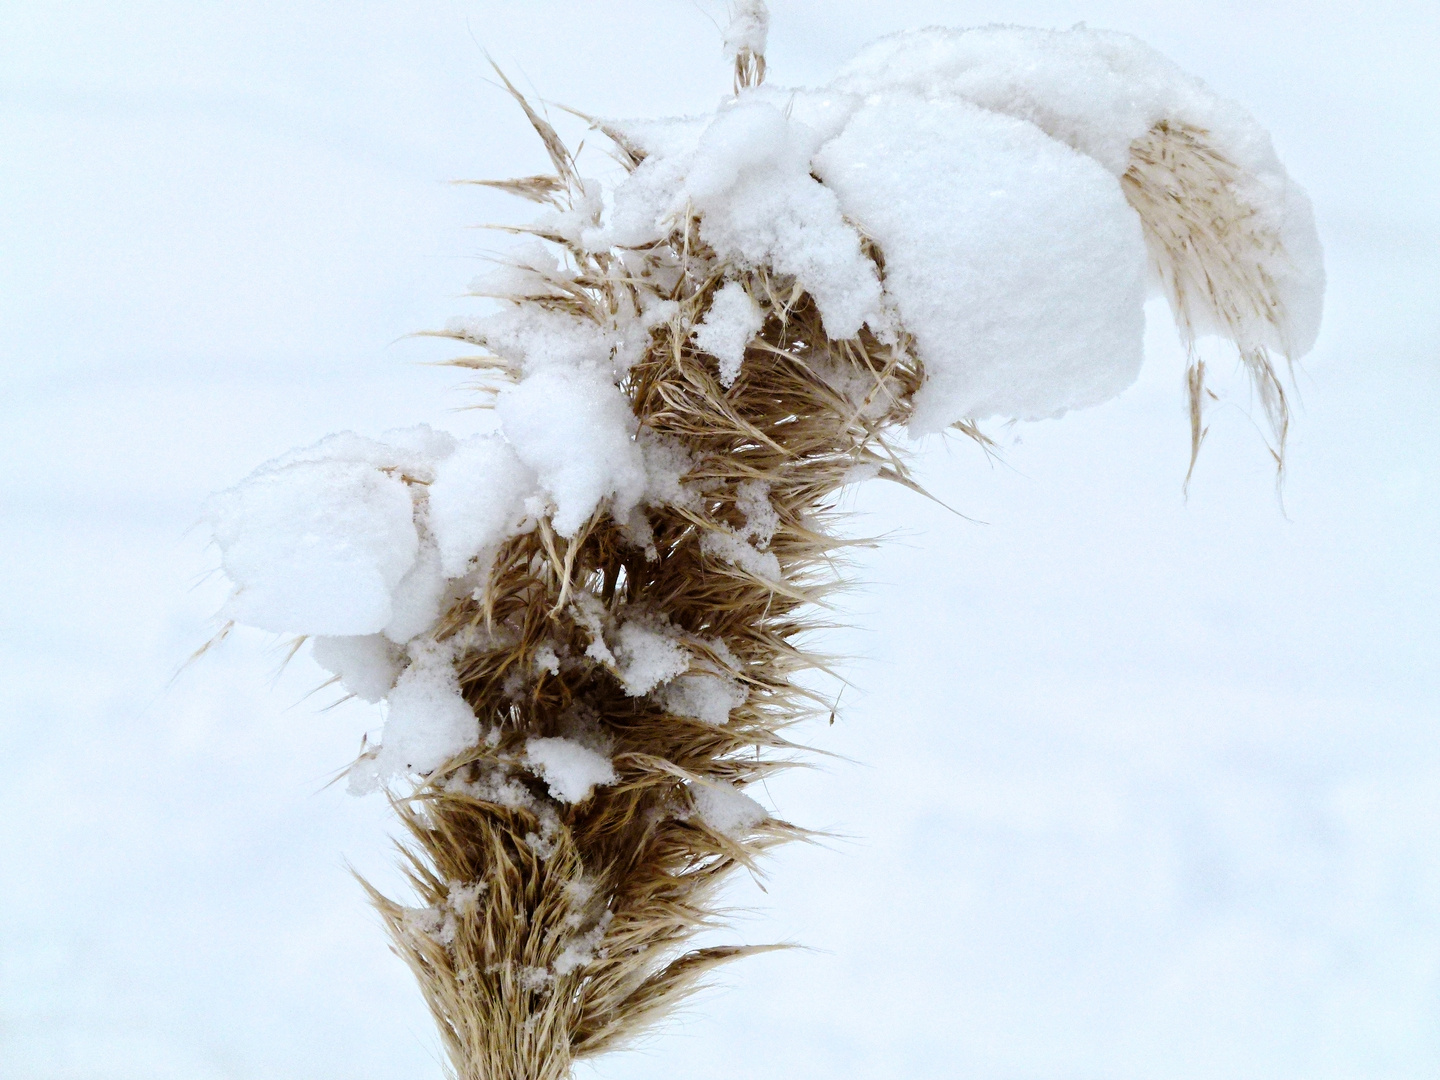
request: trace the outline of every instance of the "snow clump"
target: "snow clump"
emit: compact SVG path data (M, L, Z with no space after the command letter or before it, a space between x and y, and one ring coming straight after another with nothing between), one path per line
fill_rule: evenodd
M401 474L405 455L383 444L346 433L266 464L240 484L211 498L204 515L221 553L222 568L236 588L220 614L227 618L270 631L328 635L361 635L381 632L393 616L395 591L416 561L420 545L410 492Z
M883 325L881 285L875 263L864 253L860 234L846 219L836 194L812 175L812 160L822 145L840 131L834 122L844 117L816 101L796 108L796 96L758 86L726 104L710 119L614 125L649 156L615 188L613 210L608 220L582 235L590 250L655 243L694 213L699 215L699 237L713 248L718 258L740 268L768 267L778 274L791 275L814 297L828 335L839 340L853 336L866 324Z
M1312 348L1319 330L1325 279L1322 254L1310 202L1279 161L1267 132L1238 104L1215 93L1145 43L1124 33L1078 29L1058 31L1009 26L989 26L964 30L933 28L889 36L862 50L830 85L835 91L869 101L899 95L937 103L963 101L990 112L1023 121L1098 163L1117 180L1131 167L1131 145L1163 122L1204 131L1209 145L1239 168L1239 195L1251 216L1243 226L1261 242L1254 255L1280 301L1268 318L1247 318L1238 326L1200 311L1190 314L1197 332L1230 336L1241 349L1266 347L1298 359ZM1052 267L1057 276L1079 267L1063 258ZM1037 263L1044 263L1049 247L1029 249Z
M748 690L737 680L728 676L699 672L685 674L664 686L660 695L661 704L674 715L696 719L720 727L728 722L732 710L744 704L748 699Z
M764 56L769 26L769 14L764 0L737 0L731 20L725 32L724 47L726 57L733 59L746 51L759 56Z
M590 797L595 787L614 784L617 777L610 759L575 740L557 737L553 738L532 738L526 742L526 760L546 783L552 796L568 804L579 803Z
M319 666L331 672L347 692L368 702L377 703L388 694L405 665L404 651L382 634L358 636L315 637L312 642L312 657Z
M473 437L460 443L453 453L437 464L435 478L428 491L430 526L436 537L441 571L449 578L463 577L471 567L472 561L493 550L502 541L517 532L526 515L525 500L534 493L538 478L501 436L492 434Z
M637 697L645 695L656 687L669 682L690 668L691 656L670 628L655 620L637 618L628 620L618 628L614 650L617 674L627 695Z
M893 94L865 105L815 159L818 172L886 252L886 288L925 362L927 379L916 397L911 433L928 434L961 419L1011 418L1033 421L1110 399L1134 381L1142 360L1145 251L1140 223L1113 177L1094 160L1051 138L1034 125L976 107L962 100L936 101Z
M480 732L477 718L461 694L453 662L453 647L441 643L419 640L409 650L411 662L388 695L388 712L382 746L371 756L365 756L350 772L350 791L359 794L368 793L393 780L412 774L424 775L479 740Z
M694 782L689 788L696 816L709 827L722 834L738 838L768 818L769 814L759 803L731 785L712 781Z
M706 314L694 334L695 344L719 360L719 375L722 386L728 389L733 385L740 372L746 348L765 322L764 313L739 282L728 282L717 291Z

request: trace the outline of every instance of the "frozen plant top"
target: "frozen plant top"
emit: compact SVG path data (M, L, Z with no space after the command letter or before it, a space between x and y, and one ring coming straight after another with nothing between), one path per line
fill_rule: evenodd
M725 32L724 47L726 57L734 59L747 52L757 56L764 56L769 26L769 14L765 3L761 0L738 0L734 5L731 21Z
M502 543L540 528L573 538L597 512L609 513L639 550L653 549L645 507L698 505L687 449L639 429L622 384L662 325L714 358L719 384L732 387L775 298L752 297L738 277L761 268L812 296L832 341L866 333L912 350L925 370L908 427L915 437L986 418L1040 420L1112 399L1134 380L1142 359L1143 299L1156 288L1168 296L1184 335L1219 333L1239 347L1283 441L1284 404L1267 355L1303 356L1318 334L1324 273L1310 207L1253 119L1135 39L1117 33L990 27L905 33L872 44L822 89L745 88L706 116L607 123L634 165L609 191L556 165L572 196L541 184L525 192L545 207L533 240L474 290L504 301L496 314L454 322L449 333L491 353L510 380L497 394L498 432L461 441L423 427L370 440L346 433L276 460L212 501L207 514L234 590L224 614L259 628L317 636L315 657L359 697L390 700L382 748L369 754L360 789L430 769L483 736L463 699L450 661L473 641L432 639L442 612L480 587ZM595 644L583 659L551 655L552 662L609 666L628 695L656 695L678 714L720 723L745 695L723 661L723 643L687 641L655 611L618 620L579 596L576 618L593 619ZM611 776L594 734L578 729L571 743L535 743L528 760L564 799L581 799ZM745 527L708 542L707 551L764 581L777 577L769 496L759 481L744 496ZM644 271L653 288L615 292L629 300L584 318L559 300L576 297L580 258L605 266L617 282ZM687 274L723 280L704 316L687 325L665 286ZM764 51L765 5L743 0L725 40L732 55ZM643 255L692 230L697 243L685 266L645 263ZM723 790L703 795L704 812L728 823L748 820L750 809ZM836 375L833 388L863 412L875 403Z

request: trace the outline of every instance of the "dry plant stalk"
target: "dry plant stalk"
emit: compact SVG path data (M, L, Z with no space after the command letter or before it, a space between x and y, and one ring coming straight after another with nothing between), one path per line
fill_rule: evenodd
M268 462L206 511L234 587L225 613L259 628L316 635L314 656L351 694L388 704L383 737L351 766L356 794L386 786L409 839L400 850L419 903L404 905L364 886L423 991L459 1080L564 1080L576 1061L622 1045L689 995L716 965L767 947L696 947L696 935L719 925L718 889L778 844L808 835L744 795L746 786L801 761L792 726L830 705L798 678L826 664L808 649L850 545L837 529L838 495L848 483L877 476L919 490L888 433L906 424L923 433L945 423L989 449L976 416L1049 417L1117 394L1139 364L1146 248L1190 350L1191 469L1204 439L1205 371L1194 336L1214 331L1236 342L1275 433L1275 461L1282 462L1289 408L1269 354L1301 355L1318 330L1324 273L1308 205L1251 121L1132 38L1080 29L1062 33L1007 27L923 31L878 41L827 90L773 92L763 86L768 15L764 0L735 0L725 43L737 96L710 116L627 127L634 140L599 123L627 176L610 190L580 176L572 152L526 98L504 81L550 156L550 173L481 183L544 208L520 253L475 292L501 301L501 312L436 333L479 349L450 363L476 373L499 413L499 430L460 440L423 426L387 435L393 446L346 432Z
M455 645L461 689L489 738L448 761L395 805L412 841L402 849L419 904L407 907L366 886L438 1022L455 1074L463 1080L561 1080L579 1060L621 1045L693 991L706 972L757 947L687 948L696 934L717 924L716 889L738 867L755 873L760 855L804 831L763 815L722 830L694 811L709 792L730 793L793 763L789 727L827 705L794 678L824 663L804 648L848 542L833 531L837 494L858 473L914 485L885 431L906 421L925 372L905 336L886 344L866 331L846 341L827 338L814 300L791 277L723 263L699 240L698 219L690 215L662 242L626 255L589 251L557 234L523 228L565 252L570 268L530 295L505 298L605 324L618 309L639 310L640 294L679 304L676 314L650 331L646 353L621 382L641 431L682 444L694 465L684 480L700 499L641 508L644 522L616 521L602 508L568 541L547 523L506 541L481 591L450 608L433 637ZM1196 129L1161 122L1135 144L1123 189L1137 210L1184 331L1197 304L1241 324L1257 316L1279 323L1273 290L1251 248L1266 238L1246 228L1248 209L1235 195L1234 169ZM702 668L739 683L744 695L722 725L678 714L651 695L630 696L616 668L614 629L633 619L665 623ZM605 738L617 780L575 804L556 799L521 763L531 739L563 737L578 725ZM732 386L721 385L716 362L691 340L719 288L739 281L765 316ZM567 211L586 198L569 152L551 126L511 87L551 157L554 173L486 184ZM1244 354L1283 448L1287 403L1264 350ZM499 356L483 353L452 361L498 380L518 377ZM1199 452L1203 367L1190 371L1194 451ZM747 52L736 59L737 87L763 78L763 60ZM739 544L773 557L770 571L732 555ZM643 158L619 133L607 132L632 170ZM485 348L484 338L449 330L441 334ZM985 443L973 423L955 427Z
M788 765L785 729L827 703L793 683L796 673L821 664L800 643L834 579L835 553L847 544L828 528L837 494L857 468L908 483L904 466L881 432L906 418L923 373L902 345L883 345L867 332L848 341L828 341L813 300L786 278L719 266L698 241L694 218L642 257L647 268L619 279L605 257L562 243L580 274L551 292L519 299L600 321L643 289L680 304L680 315L653 331L647 354L623 383L642 430L683 442L697 464L685 481L706 493L697 505L645 509L654 544L649 552L635 545L633 527L599 511L571 541L545 526L506 542L482 596L451 608L435 635L440 641L470 630L479 641L505 644L469 648L456 659L463 693L492 739L453 759L396 807L414 842L405 852L421 907L405 907L367 888L432 1007L457 1075L466 1080L550 1080L567 1075L572 1061L611 1049L669 1010L716 964L763 949L742 946L678 951L700 930L715 925L714 892L734 868L752 870L766 849L803 834L788 823L766 818L733 835L692 814L692 802L709 787L739 788ZM594 655L601 624L616 625L630 612L667 619L690 651L748 691L723 727L667 711L647 698L629 697L603 659L577 671L537 669L537 654ZM617 781L575 806L557 802L534 780L521 801L504 784L524 782L508 768L532 738L564 735L579 714L608 734ZM728 272L769 313L733 386L722 388L714 364L689 338ZM526 105L526 112L556 162L556 175L497 184L540 201L579 197L569 156L550 126ZM722 557L739 536L757 543L775 557L781 574L774 580ZM838 376L869 386L862 410L832 388ZM519 702L513 696L513 679L539 670ZM768 500L775 516L762 526L756 522L756 500ZM503 370L499 359L474 357L456 363Z

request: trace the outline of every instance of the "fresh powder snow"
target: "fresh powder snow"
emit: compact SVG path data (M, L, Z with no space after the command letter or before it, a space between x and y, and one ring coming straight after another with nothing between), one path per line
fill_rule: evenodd
M1161 121L1184 124L1206 132L1214 147L1238 166L1245 179L1242 193L1260 231L1278 241L1254 253L1280 297L1280 327L1262 319L1248 319L1239 327L1196 313L1197 331L1232 337L1241 348L1266 347L1297 359L1312 349L1319 330L1325 279L1320 244L1309 199L1279 163L1269 136L1241 105L1221 97L1140 40L1126 34L1079 28L1059 31L1009 26L991 26L962 30L934 28L888 36L863 50L831 84L836 91L871 99L905 93L930 101L963 100L992 112L1023 120L1099 163L1116 178L1127 172L1131 144Z
M726 56L733 58L746 51L758 56L764 55L769 27L769 14L764 0L737 0L733 8L731 20L725 31L724 47Z
M574 739L558 738L532 738L526 742L526 759L546 783L552 796L566 803L574 804L586 800L596 787L615 783L617 777L610 759Z
M388 710L383 743L374 756L365 756L350 772L350 790L361 795L408 775L424 775L480 739L479 723L461 694L453 662L453 647L434 641L418 641L409 648L411 662L388 695Z
M695 344L718 360L719 376L722 386L728 389L733 385L740 372L746 348L765 321L764 312L739 282L727 282L716 292L710 307L694 333Z
M763 806L733 786L715 782L697 782L690 785L689 790L695 810L695 815L709 827L725 835L737 837L754 828L769 816Z

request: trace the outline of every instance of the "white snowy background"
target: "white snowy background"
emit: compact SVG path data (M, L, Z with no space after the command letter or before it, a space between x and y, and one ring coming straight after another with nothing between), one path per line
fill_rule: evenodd
M839 759L755 793L782 815L838 834L829 844L778 852L764 891L738 882L736 938L811 947L744 962L637 1050L581 1068L587 1079L964 1077L979 1080L1433 1078L1440 1070L1440 191L1440 10L1430 3L1031 2L775 0L769 54L773 81L820 84L869 39L906 27L1007 22L1129 30L1255 112L1315 204L1330 276L1325 329L1302 369L1284 509L1242 380L1229 381L1186 503L1183 360L1164 308L1152 305L1146 371L1118 401L1053 422L998 429L999 464L959 441L918 447L919 479L978 526L895 487L871 486L855 497L856 530L896 534L857 562L843 630L818 644L851 657L837 719L803 734ZM411 978L390 952L346 864L395 889L386 806L325 785L378 721L373 708L308 694L324 677L303 653L283 671L275 640L249 631L176 675L226 592L197 519L202 499L282 451L344 428L370 433L426 421L463 433L484 427L436 345L396 339L474 309L457 296L497 237L466 226L524 215L500 196L445 181L537 172L545 159L516 109L489 83L483 48L541 97L607 115L708 110L727 87L718 0L449 0L405 4L8 2L0 10L0 836L0 1076L7 1080L440 1077L439 1050Z

